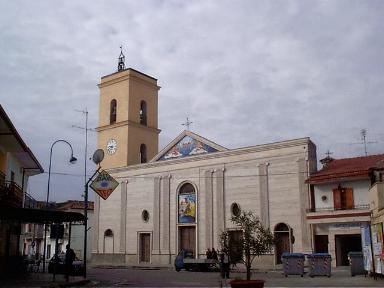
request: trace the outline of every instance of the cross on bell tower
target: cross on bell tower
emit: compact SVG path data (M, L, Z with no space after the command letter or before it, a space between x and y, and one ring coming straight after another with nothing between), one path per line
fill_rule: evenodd
M118 59L118 71L121 71L125 69L125 57L122 51L122 46L120 46L121 52Z

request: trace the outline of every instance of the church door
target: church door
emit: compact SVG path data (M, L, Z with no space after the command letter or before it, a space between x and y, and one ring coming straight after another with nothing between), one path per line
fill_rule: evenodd
M275 241L275 248L276 264L282 264L281 257L284 252L290 252L290 237L289 228L285 223L281 223L277 225L276 225L274 233Z
M185 227L180 227L179 240L180 245L180 249L192 251L194 258L196 255L196 239L195 226L183 226Z
M139 261L142 262L150 262L150 234L148 233L141 233L139 239L140 239L140 243L139 247L140 251L140 256Z

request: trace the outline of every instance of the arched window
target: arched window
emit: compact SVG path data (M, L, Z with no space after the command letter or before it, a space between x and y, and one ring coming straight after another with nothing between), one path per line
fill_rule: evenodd
M105 237L113 237L113 233L111 229L107 229L104 234Z
M190 183L186 183L181 186L179 190L178 201L178 222L188 224L196 223L196 194L194 186Z
M112 124L116 123L117 106L117 102L116 99L113 99L110 104L110 124Z
M140 106L140 124L145 125L147 125L147 106L145 101L141 101Z
M140 163L146 163L147 161L146 145L145 144L141 144L140 147Z
M180 194L194 194L195 192L194 186L190 183L186 183L180 188L179 193Z

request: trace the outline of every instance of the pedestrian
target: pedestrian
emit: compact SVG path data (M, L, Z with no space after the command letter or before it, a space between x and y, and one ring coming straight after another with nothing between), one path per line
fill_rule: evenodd
M73 261L75 260L76 256L76 255L73 249L71 249L69 244L66 245L65 262L65 275L66 281L69 281L69 276L71 273Z
M223 252L220 256L221 276L224 280L224 278L229 279L230 266L230 262L229 255L227 253Z
M218 260L218 255L215 249L213 248L212 247L212 252L211 253L213 261L214 260Z
M207 259L211 259L212 257L212 253L209 247L206 252L206 257Z

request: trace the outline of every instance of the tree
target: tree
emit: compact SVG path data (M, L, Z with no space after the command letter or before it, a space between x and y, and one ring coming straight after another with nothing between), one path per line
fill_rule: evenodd
M235 224L237 228L243 232L238 242L231 243L229 235L229 231L222 232L220 236L220 245L223 252L229 254L231 250L235 249L242 252L242 258L240 262L246 264L247 280L250 280L252 263L256 256L260 256L267 253L271 252L274 242L274 238L269 228L264 228L257 216L252 211L243 211L237 215L233 215L231 218L231 222Z

